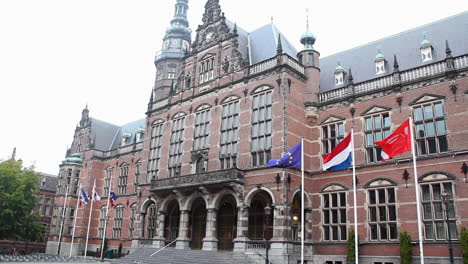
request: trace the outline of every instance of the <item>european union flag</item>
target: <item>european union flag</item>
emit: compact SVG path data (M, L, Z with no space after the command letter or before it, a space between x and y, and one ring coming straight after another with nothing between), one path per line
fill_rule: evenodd
M289 149L287 153L280 159L279 160L275 159L270 160L267 165L269 167L274 167L291 168L295 167L296 168L301 168L301 142Z

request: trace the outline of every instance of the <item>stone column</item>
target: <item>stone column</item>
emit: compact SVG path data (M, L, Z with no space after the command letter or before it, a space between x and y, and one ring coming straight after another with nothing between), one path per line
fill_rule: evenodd
M190 211L186 210L181 210L180 212L179 227L179 235L176 242L176 249L188 249L190 240L188 236L189 224L189 219Z
M248 217L249 207L248 207L244 205L239 207L238 208L237 230L237 235L233 242L234 242L234 252L244 252L246 248L248 239Z
M306 229L305 236L305 245L304 252L305 250L305 255L310 256L312 256L314 251L313 252L312 241L312 209L310 208L305 208L305 231Z
M271 242L270 255L278 261L282 262L286 260L288 253L288 248L292 245L288 242L291 240L291 209L290 205L286 204L274 204L273 231L273 236Z
M216 251L217 249L218 244L217 233L217 210L213 208L208 208L210 209L207 209L206 232L206 236L203 240L203 250L212 251Z
M153 240L153 246L157 248L161 248L165 246L165 239L164 235L165 223L166 213L163 211L158 211L157 217L157 221L156 236Z

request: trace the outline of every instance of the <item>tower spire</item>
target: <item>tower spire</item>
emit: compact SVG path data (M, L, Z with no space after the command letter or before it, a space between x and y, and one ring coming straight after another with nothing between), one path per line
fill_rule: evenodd
M11 158L11 160L15 161L16 159L16 147L14 147Z
M278 34L278 39L277 50L277 54L282 54L283 52L281 38L281 34Z

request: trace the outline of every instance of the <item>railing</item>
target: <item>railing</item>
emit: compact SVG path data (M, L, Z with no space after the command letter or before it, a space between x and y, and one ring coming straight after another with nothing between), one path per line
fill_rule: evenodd
M301 65L298 61L286 54L285 55L285 63L293 68L297 71L301 73L301 74L305 74L305 71L304 66Z
M166 245L162 248L158 250L150 255L150 259L152 257L161 251L172 245L172 244L176 242L176 240L173 240L173 241Z
M301 63L296 60L292 57L287 54L282 54L277 56L258 63L253 65L249 67L249 75L257 74L258 73L271 69L278 65L284 64L289 65L289 66L302 74L305 74L305 70Z
M324 92L319 94L319 102L322 103L328 102L345 98L354 94L355 95L364 94L369 92L391 87L396 84L395 79L395 73L386 76L355 84L354 87L354 91L348 86ZM407 82L415 81L421 78L425 78L445 73L447 69L445 60L413 69L411 69L400 72L401 85ZM464 55L453 59L454 67L456 69L460 69L468 67L468 55Z
M266 242L262 240L257 241L253 240L251 240L246 242L246 250L265 250L266 248Z
M273 58L260 62L249 67L249 74L251 75L268 70L277 66L277 60L275 56L274 58Z

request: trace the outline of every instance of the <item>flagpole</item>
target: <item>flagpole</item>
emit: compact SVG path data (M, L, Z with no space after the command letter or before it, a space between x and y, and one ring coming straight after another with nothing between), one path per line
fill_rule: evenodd
M351 128L351 134L352 154L352 163L353 183L353 195L354 219L355 237L354 235L355 249L355 264L359 264L358 240L358 235L357 214L357 182L356 178L355 161L354 139L354 128Z
M301 264L305 263L304 262L304 242L306 233L305 228L305 221L304 217L305 217L304 213L305 203L304 198L305 194L305 190L304 169L304 139L302 136L301 143L301 206L302 204L301 213Z
M65 222L66 207L67 203L68 195L69 186L67 185L66 189L65 200L62 211L62 219L60 227L59 237L58 244L57 255L60 255L61 240L62 238L63 230L64 220Z
M104 226L102 242L101 247L101 260L103 260L104 254L103 250L104 248L104 244L106 235L108 219L109 208L110 196L111 191L112 187L112 185L113 171L111 174L110 181L107 198L106 208L106 212L104 222Z
M69 256L70 258L72 255L72 250L74 241L76 225L77 220L78 216L79 204L81 192L81 182L79 185L77 196L77 201L75 211L75 215L73 225L73 229L71 242Z
M410 114L409 119L410 132L411 140L411 149L413 160L414 176L415 190L416 194L417 212L418 228L419 244L421 262L419 263L424 264L423 240L422 233L422 223L421 225L422 220L421 217L420 198L418 180L417 168L416 163L416 152L414 146L413 124L412 120L412 116Z
M87 255L87 251L89 238L89 234L91 219L93 206L94 198L95 187L96 183L96 178L94 181L92 192L91 200L91 204L89 213L88 224L87 231L86 242L85 246L84 259L86 259Z

